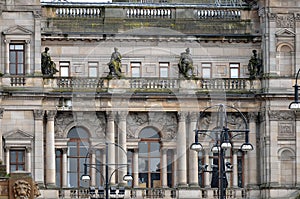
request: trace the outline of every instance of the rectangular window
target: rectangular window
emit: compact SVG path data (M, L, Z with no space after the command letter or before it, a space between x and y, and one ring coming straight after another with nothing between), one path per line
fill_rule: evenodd
M139 62L132 62L131 65L131 71L132 77L141 77L140 71L141 67L141 63Z
M70 64L69 62L59 62L60 68L59 72L60 70L60 76L63 77L68 77L71 75L69 74L70 72L69 70Z
M230 63L230 78L239 78L239 64L237 63Z
M205 78L211 78L211 63L202 63L202 77Z
M10 172L17 171L25 171L25 150L10 150L9 154L10 156Z
M10 44L9 49L9 66L10 74L13 75L24 75L25 73L25 54L24 45L22 44Z
M98 77L98 62L89 62L88 65L88 76L91 77Z
M167 62L160 62L159 65L159 76L163 78L169 77L169 63Z

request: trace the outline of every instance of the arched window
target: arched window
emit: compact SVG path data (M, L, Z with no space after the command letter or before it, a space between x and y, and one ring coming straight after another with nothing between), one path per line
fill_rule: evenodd
M278 62L280 74L282 76L287 76L292 75L293 63L293 56L291 47L287 45L282 45L278 50Z
M88 154L89 144L89 134L84 128L80 127L74 127L69 131L68 136L69 140L68 145L68 168L67 172L68 176L68 183L69 187L81 187L83 182L80 181L80 177L83 173L84 172L83 167L86 156Z
M159 140L160 142L160 136L156 130L150 127L146 128L144 128L140 133L139 138L140 136L141 140L139 143L139 185L142 187L152 188L153 187L160 187L161 185L161 178L160 173L161 169L160 146Z
M280 181L282 185L287 184L289 184L290 185L295 183L295 178L296 174L295 169L295 157L293 153L289 150L285 150L283 151L282 151L280 159L280 171L281 169Z

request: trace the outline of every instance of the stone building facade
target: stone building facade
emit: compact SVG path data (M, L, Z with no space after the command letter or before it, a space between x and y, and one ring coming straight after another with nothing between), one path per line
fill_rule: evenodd
M210 117L199 118L202 111L209 107L219 104L234 108L226 111L226 125L230 128L243 129L242 117L233 110L237 110L248 119L249 139L255 150L245 153L240 150L244 137L230 135L232 148L225 153L225 161L234 166L226 174L228 185L226 192L228 198L299 198L300 168L300 115L296 112L289 110L288 106L294 99L293 87L300 64L300 3L296 0L232 0L190 0L183 3L177 0L151 1L113 1L105 3L27 0L5 0L0 2L0 29L1 33L0 50L0 101L0 133L3 139L0 143L0 157L8 173L19 171L30 172L34 180L38 183L42 198L84 198L89 196L89 187L102 187L107 180L111 187L116 185L119 195L122 187L126 187L124 198L218 198L218 187L212 186L216 156L210 149L216 140L200 137L204 150L198 153L190 149L190 145L195 142L195 129L212 126L216 116L212 110ZM58 71L46 72L42 60L45 56ZM85 172L85 166L92 181L86 182L80 179ZM123 176L128 173L134 177L132 182L123 181ZM209 172L204 172L202 168L207 164ZM106 165L108 169L109 181L105 172Z

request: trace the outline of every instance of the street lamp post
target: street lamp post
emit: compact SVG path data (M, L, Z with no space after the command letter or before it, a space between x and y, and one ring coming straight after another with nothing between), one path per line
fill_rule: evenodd
M105 142L105 152L106 150L105 163L103 164L97 164L99 163L93 164L87 163L87 157L89 153L89 150L88 153L87 153L84 165L84 173L81 177L81 180L85 181L89 181L91 178L88 174L87 169L88 167L93 168L101 174L101 173L97 168L96 166L105 166L105 198L108 199L109 193L109 185L111 178L115 171L122 167L128 166L128 164L110 164L108 162L108 145L111 144L112 144L118 147L127 155L127 154L124 148L123 148L119 145L115 143L111 143ZM110 176L110 178L108 173L109 167L111 165L111 166L114 165L120 166L112 172ZM131 181L133 180L132 176L127 173L123 178L124 181Z
M289 108L289 109L294 110L300 110L299 95L299 87L297 83L298 77L299 77L300 67L298 71L299 72L297 72L295 84L293 87L294 87L294 101L290 103Z
M219 105L212 106L205 109L200 114L198 119L196 128L195 133L195 141L190 147L191 150L199 151L203 150L203 146L199 141L199 135L207 136L212 139L215 143L211 149L212 153L218 153L219 163L218 167L219 171L219 199L226 199L226 182L225 159L225 154L226 150L232 147L231 143L232 139L242 134L246 135L245 136L245 142L240 146L240 150L245 152L253 150L253 146L249 142L249 131L247 121L245 116L236 108L231 106L227 106L223 104L217 104ZM227 115L226 108L230 108L238 113L242 119L245 129L229 129L228 126ZM200 122L204 117L207 113L206 111L210 109L215 109L213 108L217 108L216 126L210 130L211 129L199 129ZM214 136L209 134L214 134Z

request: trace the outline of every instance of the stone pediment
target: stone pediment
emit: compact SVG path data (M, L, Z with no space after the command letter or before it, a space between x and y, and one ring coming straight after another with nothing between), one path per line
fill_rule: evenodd
M32 33L31 31L21 26L17 25L17 26L12 27L5 30L3 32L4 35L31 35Z
M275 35L278 37L291 37L295 36L295 33L289 29L285 28L286 29L282 29L276 32Z
M27 133L20 130L16 130L18 131L14 131L7 134L3 135L4 139L9 140L24 140L33 139L33 136Z

